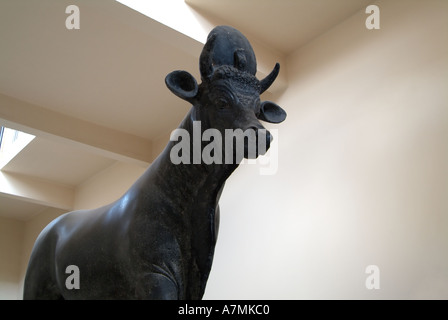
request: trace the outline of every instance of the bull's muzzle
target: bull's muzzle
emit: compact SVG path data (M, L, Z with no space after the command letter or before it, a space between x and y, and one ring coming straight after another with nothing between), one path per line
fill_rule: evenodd
M253 126L249 128L246 132L244 142L244 158L249 159L256 159L259 155L263 155L269 150L271 142L272 142L273 138L271 134L267 129Z

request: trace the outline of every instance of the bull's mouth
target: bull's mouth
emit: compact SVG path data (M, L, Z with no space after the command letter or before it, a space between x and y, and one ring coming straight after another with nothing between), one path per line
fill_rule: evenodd
M270 147L270 144L272 140L272 135L267 130L263 129L257 129L251 128L252 134L246 135L243 137L245 138L238 140L235 136L233 140L234 152L234 157L237 162L243 158L248 159L256 159L259 155L263 155L267 152ZM243 143L243 149L239 144Z

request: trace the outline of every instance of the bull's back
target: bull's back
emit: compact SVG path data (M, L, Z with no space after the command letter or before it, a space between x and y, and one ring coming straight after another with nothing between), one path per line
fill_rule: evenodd
M66 287L66 281L70 274L70 266L76 266L84 279L83 282L86 286L90 282L94 285L94 281L89 281L90 270L101 268L102 264L107 266L106 259L111 260L117 249L110 237L113 232L113 226L106 216L109 206L97 209L69 212L55 219L46 226L36 240L30 258L24 284L24 299L43 299L76 298L81 292L75 289ZM89 290L83 290L83 295Z
M57 242L57 235L54 231L54 225L56 224L60 217L50 223L40 234L36 240L33 248L31 254L29 261L24 283L24 288L23 297L25 300L46 299L61 299L62 297L56 278L55 265L55 250Z

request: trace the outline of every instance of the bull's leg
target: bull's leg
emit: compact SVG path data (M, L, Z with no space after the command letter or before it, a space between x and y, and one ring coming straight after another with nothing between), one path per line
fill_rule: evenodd
M179 299L178 289L175 283L171 279L166 276L162 274L156 273L149 273L144 276L143 281L139 281L136 291L137 299L160 300L175 300Z

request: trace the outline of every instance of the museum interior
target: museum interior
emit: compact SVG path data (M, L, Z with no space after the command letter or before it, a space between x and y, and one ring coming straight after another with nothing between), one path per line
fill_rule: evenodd
M44 227L55 218L69 211L102 207L121 197L166 147L172 134L192 106L171 93L165 85L165 76L175 70L188 70L200 84L199 57L209 32L217 25L231 25L243 33L252 44L257 60L257 78L263 79L278 61L281 73L260 99L273 101L287 111L287 119L280 124L264 123L274 136L270 151L254 161L246 161L228 178L220 200L220 225L213 263L203 299L448 299L448 1L444 0L274 0L174 0L152 1L122 0L57 0L25 1L0 1L0 124L2 128L0 156L0 300L22 300L24 279L33 244Z

